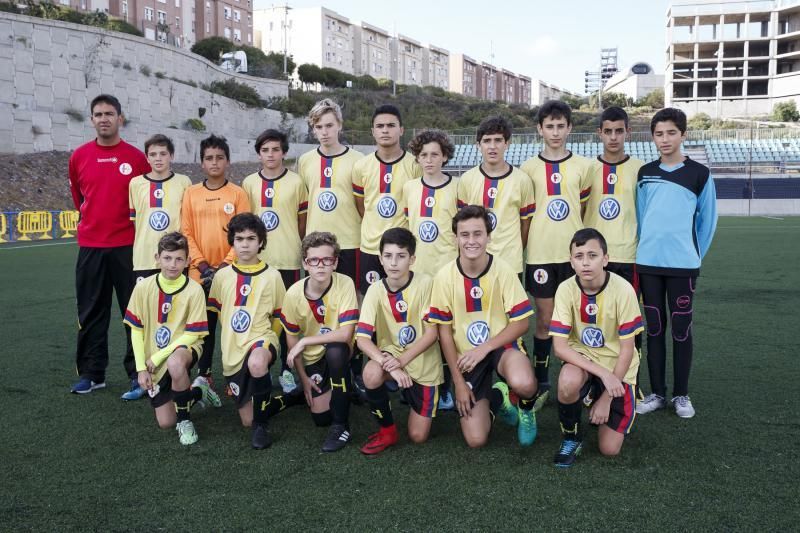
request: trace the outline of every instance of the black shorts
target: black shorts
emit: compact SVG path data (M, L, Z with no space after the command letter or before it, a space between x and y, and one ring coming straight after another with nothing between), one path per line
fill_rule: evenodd
M148 391L151 405L154 409L160 407L174 399L171 378L169 372L167 372L155 386L153 391ZM187 374L196 364L199 358L199 354L193 346L190 351L192 355L192 361L190 366L187 370Z
M312 389L312 397L318 397L326 393L331 389L329 369L324 355L320 360L310 365L304 367L306 374L312 382L319 386L320 392Z
M605 270L616 274L622 277L632 285L637 295L639 295L640 291L638 274L634 263L625 263L609 262L605 269Z
M613 430L624 435L630 433L636 417L635 409L636 401L636 387L627 383L622 382L625 389L625 395L618 397L612 399L609 413L609 417L606 425ZM584 384L580 393L580 398L584 398L584 405L590 406L594 399L598 398L605 393L605 388L601 379L595 376L591 375ZM587 395L589 395L589 401L587 401Z
M133 272L134 278L137 283L142 280L153 275L160 273L160 269L151 269L149 270L134 270Z
M279 272L283 281L285 290L288 290L295 282L299 281L301 272L300 269L294 270L284 270L280 269Z
M504 352L510 348L502 347L492 351L470 372L463 375L468 387L472 390L476 402L484 399L488 399L493 383L493 372L496 372L501 358ZM498 371L498 376L502 377Z
M426 386L413 381L412 387L405 389L401 389L401 395L413 410L421 416L428 418L432 418L436 417L439 398L439 385Z
M244 407L249 402L253 395L253 389L254 385L252 377L249 372L248 363L250 355L253 349L263 346L263 341L257 341L250 349L245 357L241 367L236 373L230 376L225 376L226 381L229 394L234 399L237 409ZM270 368L278 358L278 351L276 347L269 343L268 348L272 356L269 365Z
M554 298L558 285L575 274L569 262L558 263L527 265L525 273L527 288L534 298Z
M360 266L358 289L362 295L365 295L370 285L378 281L386 276L385 272L379 261L379 256L371 254L361 251Z
M342 249L340 252L336 272L346 275L351 278L355 286L358 287L360 267L360 257L361 253L359 249Z

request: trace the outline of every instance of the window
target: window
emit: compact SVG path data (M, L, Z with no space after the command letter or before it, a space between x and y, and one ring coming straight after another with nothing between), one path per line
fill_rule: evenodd
M166 24L166 12L162 11L158 11L157 13L158 23L161 24Z
M175 28L178 29L180 28L180 17L175 16Z
M159 3L166 3L166 0L158 0Z
M180 0L175 0L175 7L178 8L179 8L181 4L180 5Z
M248 43L252 43L252 37L250 33L248 33L247 36L247 41Z
M151 22L154 18L154 11L153 9L149 7L145 7L144 11L145 19L146 20Z
M233 17L234 21L238 21L237 22L241 20L241 14L239 10L234 10L233 13Z
M123 1L122 4L122 11L123 15L127 15L128 13L128 3L127 1Z
M231 30L229 27L225 27L224 30L224 37L228 39L232 38L231 37Z
M241 41L241 30L237 29L234 29L233 32L234 40L237 41Z
M210 33L210 22L206 22L206 33Z
M230 20L232 16L232 10L230 7L226 6L224 8L224 18L228 20Z

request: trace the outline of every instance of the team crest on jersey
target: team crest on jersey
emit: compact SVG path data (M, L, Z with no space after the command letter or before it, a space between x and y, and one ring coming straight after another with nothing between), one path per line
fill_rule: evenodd
M249 284L242 284L239 289L240 294L245 297L247 297L252 291L252 286Z
M405 347L413 343L416 339L416 331L414 327L410 325L408 325L401 328L398 333L398 342L401 347Z
M391 183L393 179L393 177L392 173L388 172L383 176L383 181L387 184Z
M234 210L235 209L233 204L231 203L228 203L224 204L223 209L224 213L229 214L227 215L233 214Z
M474 346L478 346L484 344L490 337L490 330L488 324L484 321L475 321L468 326L467 333L467 340Z
M614 173L609 173L606 178L607 182L607 183L612 185L616 184L618 180L618 176Z
M265 190L264 194L266 198L272 198L275 196L275 192L273 187L272 189L271 187Z
M148 222L151 228L156 231L162 231L166 229L169 225L170 221L170 216L164 211L158 210L152 212L149 217Z
M397 206L396 202L393 197L387 196L383 196L379 201L377 205L377 210L379 215L384 218L390 218L394 217L397 211Z
M133 170L132 166L128 163L122 163L119 167L119 171L121 174L126 176L131 174Z
M424 203L426 207L430 208L434 206L436 202L435 198L433 196L429 196L425 198Z
M373 284L378 281L379 281L380 277L379 273L376 271L370 271L366 273L365 278L368 283Z
M155 338L156 346L160 349L162 349L169 345L171 338L171 332L169 328L165 326L161 326L156 330L155 334Z
M596 315L598 311L598 307L596 303L588 303L585 307L584 309L587 315L591 316L595 316Z
M273 211L264 211L261 215L261 219L268 232L274 230L278 227L279 223L279 218L277 214Z
M242 309L236 311L231 319L231 326L233 330L237 333L242 333L248 330L251 323L251 318L248 312Z
M487 196L492 199L496 198L498 193L498 189L495 187L490 187L487 191Z
M470 297L474 299L479 299L483 296L484 292L480 286L473 286L470 290Z
M322 211L329 212L333 211L337 206L338 201L336 196L333 192L327 191L323 191L319 196L317 202L319 207Z
M311 376L310 375L310 379L314 384L319 385L321 384L323 380L322 376L318 373L316 373Z
M558 198L550 201L547 207L547 213L550 218L555 221L561 221L565 219L569 214L570 209L568 203L562 199Z
M537 284L543 285L546 284L549 278L548 272L544 269L540 268L534 271L533 277Z
M171 310L173 305L169 302L164 302L161 307L161 314L168 315Z
M550 181L555 184L560 184L563 179L562 175L558 172L554 172L550 177Z
M401 313L407 312L408 308L408 304L403 300L398 300L395 305L396 310Z
M229 389L233 396L238 397L240 393L240 389L237 383L232 382L230 383L229 384Z
M331 328L325 327L324 326L319 329L319 334L321 335L329 333L333 330L329 329Z
M147 391L150 398L155 398L159 393L160 391L160 387L157 383L152 385L154 386L149 390Z
M324 317L326 314L327 310L325 306L323 305L319 305L317 308L317 314Z
M497 222L497 218L494 212L489 210L488 214L490 219L492 231L496 230Z
M332 167L325 167L325 168L323 171L323 175L327 178L328 178L332 177L333 173L333 171Z
M154 198L158 199L162 199L163 198L165 194L163 189L159 188L158 188L154 190L153 193Z
M587 327L582 331L581 338L582 343L590 347L595 348L599 348L604 346L604 339L602 331L600 329L592 327Z
M601 202L599 206L599 213L601 217L605 220L612 220L618 217L620 213L620 207L619 203L616 199L612 198L607 198Z
M437 239L439 232L437 225L432 221L425 221L420 224L419 229L419 233L420 239L424 242L429 243L434 241Z

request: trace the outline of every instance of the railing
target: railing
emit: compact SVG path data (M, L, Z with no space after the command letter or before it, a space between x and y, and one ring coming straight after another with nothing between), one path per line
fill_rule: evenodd
M0 212L0 243L20 241L63 239L73 238L77 230L78 212L73 210L60 211L40 210L34 211L16 211Z

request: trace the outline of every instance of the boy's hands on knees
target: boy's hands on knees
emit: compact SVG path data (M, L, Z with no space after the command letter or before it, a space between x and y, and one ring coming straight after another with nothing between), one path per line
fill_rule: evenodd
M608 422L612 397L605 393L604 393L599 396L601 397L594 401L590 413L590 422L593 424L600 425L605 424Z
M613 397L622 397L625 393L625 388L622 382L616 375L611 372L607 372L600 376L604 386L607 392Z
M484 343L464 353L458 360L458 364L459 370L463 373L471 372L488 354L490 350Z
M394 370L401 370L403 366L398 358L396 358L387 352L383 352L385 357L382 361L381 365L384 371L391 374Z
M402 369L399 368L389 372L390 376L394 379L401 388L410 388L413 384L413 382L409 375Z
M138 371L138 382L141 387L146 390L152 390L153 385L152 384L152 380L150 372L146 370Z
M470 415L472 406L475 402L474 394L465 381L455 386L456 405L460 416L465 417Z
M295 368L295 360L297 356L303 353L305 345L304 338L298 341L289 351L287 355L287 365L291 368Z
M301 376L301 382L303 389L304 395L307 403L310 408L313 402L313 390L320 394L321 390L316 383L307 376Z

